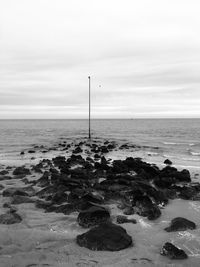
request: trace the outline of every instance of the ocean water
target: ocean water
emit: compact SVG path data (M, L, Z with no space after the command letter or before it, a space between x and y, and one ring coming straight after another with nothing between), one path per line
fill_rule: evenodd
M135 144L141 146L141 150L134 154L149 160L150 162L161 163L166 158L170 159L178 166L200 169L200 119L126 119L104 120L91 120L92 139L103 139L114 140L123 143ZM60 139L73 140L81 139L87 137L88 133L88 120L0 120L0 160L26 149L33 147L33 145L43 145L50 146L57 143Z

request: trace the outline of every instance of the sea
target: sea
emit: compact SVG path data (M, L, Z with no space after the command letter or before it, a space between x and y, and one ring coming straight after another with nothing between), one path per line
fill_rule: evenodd
M135 151L134 156L141 157L153 163L162 163L167 157L176 165L182 167L200 170L200 119L93 119L91 122L91 134L93 140L98 139L113 141L141 146L139 150ZM57 143L60 139L65 139L69 141L80 140L88 137L88 120L68 120L0 120L0 161L5 161L6 159L13 160L18 155L20 151L31 148L35 145L41 145L50 146Z

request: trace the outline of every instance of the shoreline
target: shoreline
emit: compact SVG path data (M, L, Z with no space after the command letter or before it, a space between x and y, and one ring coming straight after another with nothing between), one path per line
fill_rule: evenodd
M194 221L198 223L200 207L198 201L175 199L170 201L167 205L161 209L162 215L157 220L150 221L145 217L136 214L128 215L128 219L136 219L136 224L125 223L121 225L123 226L133 239L134 246L117 252L107 252L101 251L97 252L78 246L75 241L77 235L84 233L89 229L82 229L77 222L78 210L66 215L62 213L46 212L42 209L35 207L35 203L30 203L10 204L15 207L22 218L22 222L18 224L6 225L0 224L0 232L2 237L0 253L0 258L2 262L2 267L7 266L40 266L40 264L51 266L69 266L133 266L134 263L137 266L169 266L175 264L182 266L198 266L197 263L200 257L200 251L195 254L195 250L200 242L200 236L199 229L192 231L187 231L169 234L163 231L173 217L176 217L178 209L179 216L191 218L194 217ZM189 253L189 258L185 261L178 260L174 261L159 255L159 251L164 242L170 240L184 249ZM42 173L37 173L33 170L22 178L16 177L6 180L1 180L0 183L5 187L1 190L1 194L6 188L15 187L25 188L30 184L24 184L25 178L29 181L38 181L48 168L42 167ZM55 158L61 155L65 155L68 160L71 156L73 151L81 146L74 143L71 147L66 150L62 150L70 143L63 140L57 148L41 154L45 157L50 158ZM117 207L121 202L117 200L103 204L109 209L112 221L116 224L116 215L123 215L123 211ZM118 153L119 149L114 148L106 153L98 153L105 156L106 160L112 158L109 165L116 159L112 155L112 153ZM41 159L37 159L38 152L28 154L28 156L37 158L24 165L31 170L31 165L37 165ZM1 196L1 214L7 210L2 205L10 202L12 203L13 197L5 197ZM81 144L83 151L74 155L82 155L85 159L87 156L94 157L95 152L85 152L85 144ZM12 173L18 165L11 166L7 175L13 176ZM43 188L33 184L33 187L37 192ZM128 148L125 148L123 153L129 156ZM116 158L124 160L120 152ZM191 177L196 178L192 175L198 172L191 170ZM6 170L6 166L1 164L1 169ZM30 198L35 200L39 198L34 195ZM116 143L109 140L109 144L113 145ZM90 141L90 144L98 143ZM133 157L133 151L129 152ZM163 168L162 164L157 167ZM99 159L93 162L99 162L100 158ZM40 150L45 148L35 148ZM198 181L198 177L194 181ZM185 236L180 234L185 233Z

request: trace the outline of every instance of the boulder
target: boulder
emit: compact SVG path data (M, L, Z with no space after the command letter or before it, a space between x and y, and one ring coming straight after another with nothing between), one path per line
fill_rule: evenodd
M13 175L27 175L31 174L30 170L29 169L22 166L23 167L18 167L13 171Z
M174 218L171 222L170 226L164 229L165 231L169 232L180 231L184 231L188 229L191 229L192 230L196 228L196 224L193 222L187 219L180 217L176 217L178 218Z
M22 220L21 216L14 212L11 213L9 212L5 214L1 214L0 217L0 224L7 224L7 225L11 224L20 223Z
M126 248L131 246L132 244L132 240L131 236L128 235L125 229L120 226L110 223L104 223L96 227L81 235L77 236L76 240L79 246L88 248L88 249L96 251L119 251Z
M87 228L88 227L94 226L107 221L110 219L110 214L105 208L98 206L92 206L86 210L81 211L78 216L77 220L80 226Z
M178 259L176 260L184 259L188 258L187 254L184 251L184 250L178 248L172 244L168 242L166 242L162 248L160 253L161 255L166 256L171 259Z

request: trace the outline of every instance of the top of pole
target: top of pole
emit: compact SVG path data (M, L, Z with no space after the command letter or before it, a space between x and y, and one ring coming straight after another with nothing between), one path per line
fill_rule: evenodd
M91 138L90 125L91 109L91 105L90 92L90 76L88 76L89 82L89 132L88 137L90 141Z

